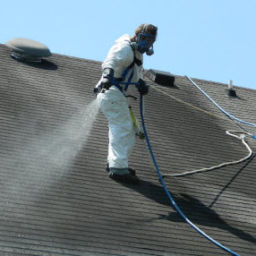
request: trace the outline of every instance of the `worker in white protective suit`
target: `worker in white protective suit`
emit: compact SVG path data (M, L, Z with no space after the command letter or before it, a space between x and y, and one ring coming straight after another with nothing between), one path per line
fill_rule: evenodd
M153 55L153 43L155 42L158 28L150 24L142 24L137 28L133 37L126 34L120 37L111 48L102 66L103 73L101 78L93 91L97 93L97 101L100 109L107 119L109 124L109 136L108 157L107 170L110 177L116 180L131 183L137 183L138 179L134 169L130 168L128 164L128 159L134 145L136 133L131 115L129 109L128 101L126 96L130 86L136 86L139 92L143 95L148 94L148 87L143 79L143 53L149 55Z

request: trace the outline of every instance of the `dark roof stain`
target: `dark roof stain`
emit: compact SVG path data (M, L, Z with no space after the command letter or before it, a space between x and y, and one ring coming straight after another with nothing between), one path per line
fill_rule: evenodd
M61 256L108 255L228 255L201 236L186 223L181 218L171 206L159 182L144 141L138 140L130 160L131 167L135 168L141 181L140 185L124 185L109 179L105 171L105 164L107 153L108 133L107 122L101 113L95 114L95 108L91 103L94 99L93 88L100 76L100 62L55 54L40 64L28 64L16 61L10 57L10 51L5 45L0 45L0 155L1 159L0 176L0 255L24 255ZM241 158L247 154L246 150L239 141L225 134L226 129L241 131L239 127L221 114L185 77L175 76L175 87L163 87L145 78L151 88L150 93L145 98L145 120L151 141L160 169L164 173L174 173L198 169ZM255 178L256 160L253 158L240 164L222 168L209 172L178 178L165 178L167 185L177 203L187 216L204 231L221 243L242 255L256 255L256 193ZM193 79L226 110L239 118L256 123L256 107L255 103L256 91L236 86L237 98L229 97L223 84L197 79ZM139 104L135 100L133 104L135 113L139 118ZM249 138L248 142L254 151L256 146L255 140ZM96 119L90 127L89 116ZM193 108L179 100L181 100L198 108ZM252 132L252 128L245 128Z

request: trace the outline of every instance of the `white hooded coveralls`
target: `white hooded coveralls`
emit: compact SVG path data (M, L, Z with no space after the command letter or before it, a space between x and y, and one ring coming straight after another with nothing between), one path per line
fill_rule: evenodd
M135 142L135 131L132 119L130 115L128 101L123 92L120 91L117 87L113 85L103 93L99 93L97 97L97 101L100 109L108 120L109 126L108 162L110 170L114 173L121 174L128 174L128 159ZM110 50L105 60L102 65L102 71L106 68L110 68L114 70L114 78L121 78L125 70L134 60L134 53L136 58L142 61L143 55L137 51L134 52L130 45L130 35L122 35L115 43ZM133 69L135 70L131 82L137 82L142 76L142 65L139 66L135 63L126 76L124 81L127 81ZM125 84L120 86L124 88Z

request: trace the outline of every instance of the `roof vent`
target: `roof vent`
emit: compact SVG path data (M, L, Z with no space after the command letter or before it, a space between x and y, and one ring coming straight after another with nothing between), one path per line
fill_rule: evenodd
M237 97L236 91L233 89L233 82L234 81L230 80L228 86L228 95L232 97Z
M33 40L22 38L14 38L16 39L9 40L5 45L13 50L11 56L16 59L20 61L31 62L36 63L41 62L43 57L49 57L51 54L50 49L49 51L48 47L43 44Z
M173 87L174 85L175 78L172 74L168 72L160 71L152 69L151 69L147 71L145 75L151 80L158 84L165 86L169 86Z

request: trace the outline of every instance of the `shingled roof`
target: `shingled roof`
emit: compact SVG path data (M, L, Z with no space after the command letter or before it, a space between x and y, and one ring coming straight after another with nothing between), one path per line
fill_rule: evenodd
M228 255L189 227L171 206L154 169L144 141L138 140L131 157L130 166L135 168L141 181L139 185L124 185L109 179L105 171L108 137L107 123L103 115L97 111L92 90L100 76L100 62L54 54L42 63L28 64L10 58L10 50L4 45L0 45L0 154L1 158L0 177L0 255L10 256L25 255L55 256L116 255L187 255ZM175 75L175 87L163 87L146 78L147 83L151 86L149 95L145 96L145 120L150 138L161 172L166 173L177 173L207 167L228 161L240 159L248 153L240 141L225 134L226 130L242 130L227 118L184 77ZM213 238L242 255L256 255L256 191L255 180L256 159L252 159L237 165L229 166L208 172L182 177L167 177L165 181L175 200L187 217ZM206 92L228 111L239 118L256 123L256 91L235 86L238 97L229 97L224 84L194 79ZM139 117L139 101L134 101L133 106L135 113ZM256 147L255 140L248 138L248 142L254 151Z

